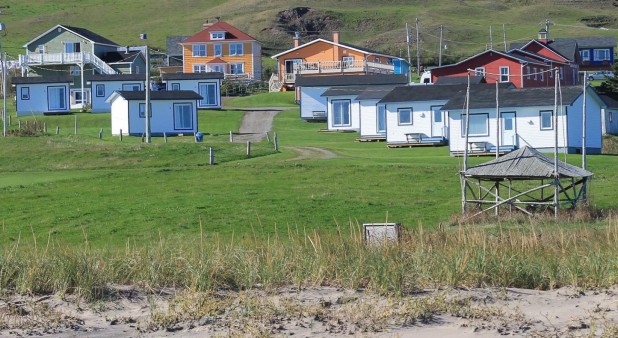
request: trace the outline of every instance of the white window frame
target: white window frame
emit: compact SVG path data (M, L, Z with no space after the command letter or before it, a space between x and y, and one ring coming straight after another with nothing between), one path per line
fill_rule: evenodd
M500 69L500 82L509 82L510 76L510 68L507 66L501 66Z
M193 67L193 73L203 73L207 72L207 68L205 64L194 64Z
M332 100L331 103L332 113L333 117L332 121L333 127L340 127L351 126L351 100ZM344 108L347 108L345 112ZM345 120L347 116L347 121Z
M543 69L540 69L540 75L539 73L540 77L540 80L543 81L544 81L544 73L545 73Z
M229 45L229 55L240 56L244 55L244 47L243 43L232 43L230 44Z
M198 93L204 98L198 102L198 107L206 107L217 106L218 102L217 84L212 82L202 82L198 84ZM211 90L213 94L213 102L210 102L208 95Z
M559 67L559 79L562 80L564 79L564 69L563 67Z
M73 53L80 53L81 51L81 43L79 42L64 42L64 53L70 54Z
M185 102L183 103L173 103L174 125L174 130L192 130L194 122L193 119L193 107L192 103ZM188 113L188 116L182 116L182 114L185 114ZM180 109L184 109L181 112ZM188 117L188 120L185 119Z
M607 61L611 60L611 58L610 49L594 49L593 51L594 61Z
M485 129L480 132L474 132L470 127L471 131L468 136L471 137L484 137L489 136L489 113L480 113L476 114L469 114L471 123L470 126L474 126L474 122L481 119L485 120L477 125L483 125ZM465 137L466 127L466 115L462 113L461 118L461 133L462 137Z
M590 50L586 49L584 49L580 51L580 56L582 61L590 61Z
M534 74L533 75L533 79L536 80L538 79L538 71L536 67L534 67L533 70Z
M476 67L475 70L475 76L485 76L485 67Z
M214 31L210 33L211 40L224 40L225 38L225 31Z
M539 113L539 124L540 130L553 130L553 123L554 118L553 114L553 110L541 110ZM544 120L543 116L545 115L549 115L549 126L544 125Z
M39 44L37 47L38 53L40 54L44 54L45 52L45 45L43 44Z
M398 119L398 125L413 125L413 110L410 106L405 108L399 108L397 109ZM401 118L404 117L408 115L408 119L404 120Z
M213 48L213 52L214 56L222 56L222 52L223 48L222 44L214 44Z
M103 84L96 84L95 88L96 96L97 97L105 97L105 85Z
M69 71L70 76L79 76L81 70L79 66L70 66Z
M527 78L529 81L531 78L531 70L530 66L526 66Z
M145 118L145 103L139 103L138 106L138 117L141 118ZM149 107L149 117L152 118L152 104L150 104Z
M192 56L197 57L206 57L207 55L207 49L206 44L196 44L192 45Z
M345 56L343 57L342 58L342 66L345 68L350 68L354 66L354 56Z
M376 108L376 132L378 133L382 133L386 132L386 106L384 105L378 105ZM383 127L381 130L380 126L380 122L382 120Z
M48 108L50 111L65 110L67 109L66 96L66 92L67 88L63 86L49 86L48 88L47 86L48 102ZM60 105L56 106L52 106L51 103L53 103L53 101L49 99L51 98L50 94L55 94L56 91L60 91L56 94L61 100L57 103Z
M22 101L23 100L30 100L30 87L21 87L20 96Z
M142 87L140 83L124 83L126 84L122 84L122 91L140 91L143 89L141 89Z
M230 74L238 75L243 74L244 74L244 63L230 63ZM240 67L240 71L238 71L238 67Z
M174 91L179 91L180 89L180 83L171 83L171 90Z

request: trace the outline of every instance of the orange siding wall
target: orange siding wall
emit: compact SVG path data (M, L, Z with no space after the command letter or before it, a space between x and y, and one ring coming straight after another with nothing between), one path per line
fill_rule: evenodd
M210 43L206 44L206 52L207 56L203 57L196 57L192 55L192 45L183 45L183 55L184 59L183 68L183 73L193 73L193 64L207 64L215 58L219 58L228 63L244 63L244 73L253 73L254 71L252 49L252 42L243 42L243 55L237 56L229 56L229 42L217 42L216 44L222 44L222 56L214 56L214 43ZM229 66L227 66L226 72L229 72Z

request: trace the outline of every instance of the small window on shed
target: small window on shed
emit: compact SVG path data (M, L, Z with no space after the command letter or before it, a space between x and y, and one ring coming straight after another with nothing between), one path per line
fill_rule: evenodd
M21 100L29 100L30 98L29 87L22 87L21 90Z

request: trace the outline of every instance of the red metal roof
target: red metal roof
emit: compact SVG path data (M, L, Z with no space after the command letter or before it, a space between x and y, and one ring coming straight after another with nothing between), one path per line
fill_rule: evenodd
M203 43L207 42L222 41L258 41L247 34L243 32L231 25L227 23L222 21L218 21L210 26L195 34L187 38L180 43L182 44ZM224 40L211 40L211 32L226 32Z

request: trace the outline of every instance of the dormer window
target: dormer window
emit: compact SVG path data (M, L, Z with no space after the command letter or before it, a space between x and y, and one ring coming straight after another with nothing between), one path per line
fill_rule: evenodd
M225 39L225 32L219 31L221 32L211 32L211 40L221 40Z

